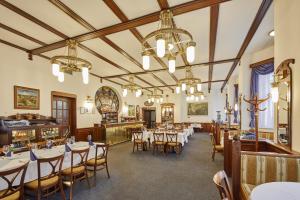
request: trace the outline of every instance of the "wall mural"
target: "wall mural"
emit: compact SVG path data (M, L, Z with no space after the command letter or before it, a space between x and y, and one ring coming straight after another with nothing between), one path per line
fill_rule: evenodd
M118 97L116 93L112 88L106 86L102 86L104 87L100 87L96 92L95 97L95 105L97 109L100 114L110 112L118 112L119 110L119 101Z
M204 102L202 103L188 103L187 110L187 114L190 115L208 115L208 102Z

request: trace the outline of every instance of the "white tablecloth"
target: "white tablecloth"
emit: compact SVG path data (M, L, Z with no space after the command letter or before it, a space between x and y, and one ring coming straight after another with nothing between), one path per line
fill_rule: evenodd
M300 198L300 183L290 182L270 182L272 183L267 183L256 186L251 193L250 199L253 200L299 200Z
M40 149L35 152L36 156L40 158L45 158L54 157L66 153L63 162L62 169L65 169L71 167L71 153L69 152L65 153L65 152L65 145L61 145L51 148L53 149ZM13 158L8 158L0 157L0 171L5 171L5 170L20 166L30 160L30 155L29 151L15 154ZM25 183L38 179L37 165L37 161L30 161L27 170L25 177ZM70 147L73 149L80 149L84 148L89 147L88 142L77 142ZM50 174L52 167L46 164L43 166L42 164L42 176ZM95 158L95 147L91 145L89 153L88 159ZM4 180L0 178L0 190L7 188L7 184ZM74 159L74 163L76 164L80 162L78 154ZM98 151L98 155L103 153L101 147ZM19 183L19 176L15 181L15 183ZM98 142L94 144L99 144Z

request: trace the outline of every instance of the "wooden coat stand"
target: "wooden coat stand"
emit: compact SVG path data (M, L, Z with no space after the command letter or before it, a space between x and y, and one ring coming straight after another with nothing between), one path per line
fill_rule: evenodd
M267 108L260 109L259 106L262 103L266 101L270 98L270 96L269 94L267 98L260 99L259 100L257 96L256 96L252 99L248 99L248 100L243 97L243 100L253 106L253 108L251 109L247 108L247 111L252 112L254 112L255 116L255 129L256 139L256 143L255 147L256 153L258 150L258 121L259 117L258 115L260 111L265 111Z

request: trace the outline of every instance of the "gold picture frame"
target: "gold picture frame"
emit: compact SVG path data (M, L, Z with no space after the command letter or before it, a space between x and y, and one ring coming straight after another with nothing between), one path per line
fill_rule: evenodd
M40 108L40 90L38 89L31 88L18 86L14 86L14 109L18 109L35 110L39 110Z

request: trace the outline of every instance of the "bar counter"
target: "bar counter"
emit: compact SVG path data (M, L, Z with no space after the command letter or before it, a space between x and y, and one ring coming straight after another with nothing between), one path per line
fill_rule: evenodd
M140 128L142 127L144 122L142 121L135 121L134 122L130 122L110 123L105 123L101 124L101 130L105 138L105 142L110 145L120 143L131 140L131 130L133 129ZM99 124L94 124L95 127L100 126Z

